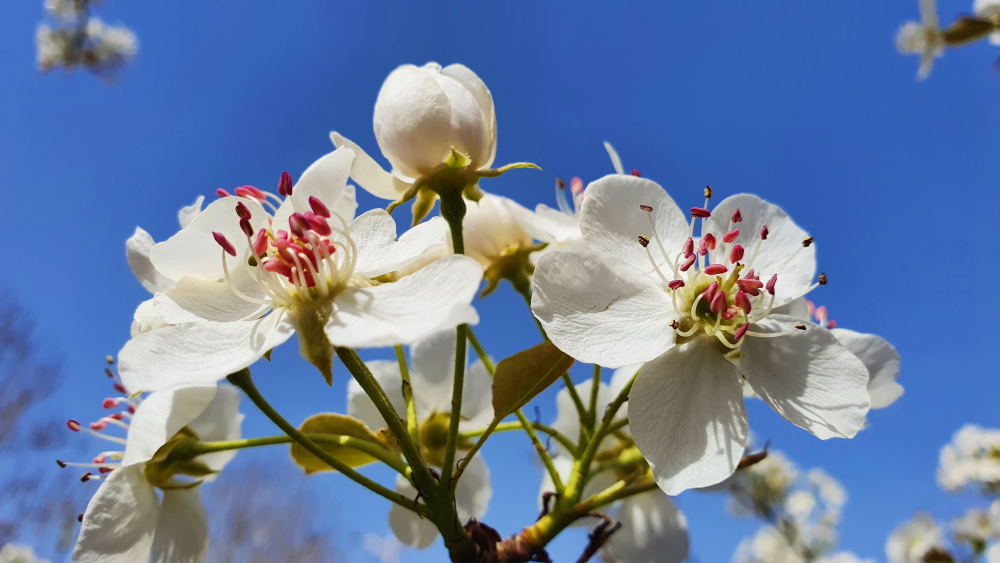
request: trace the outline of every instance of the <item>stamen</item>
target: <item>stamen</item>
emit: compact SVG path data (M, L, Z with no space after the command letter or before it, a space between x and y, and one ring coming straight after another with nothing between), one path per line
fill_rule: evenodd
M323 202L318 198L314 196L310 196L308 200L310 206L314 213L324 218L330 218L331 214L329 210Z
M736 263L743 259L744 253L744 248L740 245L736 244L731 250L729 258L731 263Z
M293 184L292 179L290 175L287 171L282 171L277 188L279 195L286 196L292 196Z
M692 217L701 218L707 218L711 217L711 213L708 209L701 207L692 207L690 210Z
M814 242L814 238L810 236L809 236L802 241L802 246L805 247L809 247Z
M693 239L692 237L688 237L685 242L683 246L682 253L684 257L688 257L692 255L694 246Z
M245 236L249 238L249 237L253 236L253 229L248 218L242 218L239 222L240 227Z
M225 253L229 254L234 257L237 256L236 248L229 242L227 238L223 233L217 232L211 232L216 242L221 246Z
M769 230L767 226L765 225L761 227L760 236L761 240L765 240L767 239L769 234Z
M748 331L750 325L749 323L743 325L733 333L733 342L739 342Z
M739 308L743 310L745 314L749 314L751 311L751 304L749 299L744 291L740 291L735 294L734 300L734 305Z
M768 281L765 286L766 291L773 296L775 295L775 287L777 279L777 274L774 274Z
M710 310L714 313L718 314L722 312L723 309L726 305L726 296L724 292L716 291L710 303Z
M694 254L692 254L680 265L679 270L685 272L695 263L696 257Z
M221 198L228 197L231 195L227 190L220 188L219 188L215 190L215 194L219 197Z
M707 301L711 302L719 288L719 281L713 281L700 295Z
M742 221L742 217L741 213L739 209L737 209L734 213L731 218L731 222L734 223L738 223Z
M818 277L818 285L825 285L828 283L828 279L826 275L826 274L821 272Z
M574 214L569 204L565 194L565 190L566 186L564 182L561 178L556 178L555 183L555 197L557 206L561 212L570 215Z
M728 271L727 267L721 264L711 264L704 269L704 272L709 275L716 275L724 273Z
M251 219L251 213L245 204L241 201L242 202L238 202L235 208L235 212L240 219Z
M711 199L713 193L712 188L710 185L706 185L706 186L703 191L705 199L707 200Z
M256 237L252 245L252 250L255 255L259 257L263 257L267 251L268 241L266 228L261 228L258 232Z
M672 280L667 284L669 288L669 289L674 290L685 286L685 282L682 280Z
M249 199L255 199L263 204L267 198L264 192L253 186L247 185L235 188L234 193L240 197L245 197Z
M740 229L736 229L726 232L722 237L723 243L731 243L738 237L740 233Z

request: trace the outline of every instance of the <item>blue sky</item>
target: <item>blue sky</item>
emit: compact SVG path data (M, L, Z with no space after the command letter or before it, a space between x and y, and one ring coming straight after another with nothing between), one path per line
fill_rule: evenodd
M889 409L872 413L870 427L853 440L821 442L756 404L750 408L753 431L806 467L821 466L842 481L849 493L841 545L866 556L881 556L885 535L921 507L950 518L975 499L939 492L933 479L939 449L964 422L998 426L993 280L997 279L997 157L1000 145L1000 75L991 69L1000 51L983 44L947 53L926 83L915 82L916 60L895 54L892 39L900 22L916 17L916 1L600 2L335 3L329 2L168 3L161 6L110 0L99 11L108 21L124 21L140 36L141 52L111 87L84 73L39 75L34 68L33 37L43 3L25 0L8 3L0 20L0 180L4 193L3 282L37 319L43 350L63 359L68 381L53 398L52 409L86 418L104 395L99 362L125 342L133 309L146 295L125 266L123 242L139 224L160 240L173 233L177 208L217 188L248 184L271 186L283 168L296 174L329 149L327 132L336 129L376 154L370 112L383 77L399 63L462 62L482 76L495 96L499 125L498 163L528 159L542 165L544 172L518 172L482 185L526 204L553 203L553 176L596 178L611 169L600 143L610 139L630 167L662 183L681 204L696 204L706 183L722 194L748 191L779 203L816 238L820 263L832 282L814 294L843 326L884 335L902 354L904 397ZM497 490L486 521L508 535L530 522L536 512L538 466L523 435L501 435L485 449ZM345 370L328 390L291 348L258 373L259 385L292 420L320 410L343 409ZM349 543L364 531L385 532L386 503L361 494L342 478L319 476L313 486L331 505L319 526ZM693 552L703 561L726 560L753 524L726 518L721 498L689 492L678 499L690 522ZM505 288L482 302L480 335L493 355L502 357L536 342L535 328L514 293ZM577 556L583 543L578 532L552 545L557 562ZM251 413L245 426L248 436L273 432L264 418ZM405 561L440 561L442 551L404 552ZM944 20L969 9L970 2L941 2ZM537 401L544 421L555 416L550 392ZM384 205L363 194L361 208Z

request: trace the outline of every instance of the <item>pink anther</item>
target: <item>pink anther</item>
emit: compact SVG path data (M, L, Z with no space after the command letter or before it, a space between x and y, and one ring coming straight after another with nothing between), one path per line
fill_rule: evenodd
M735 229L725 233L722 237L723 243L730 243L734 241L738 237L740 233L740 229Z
M237 255L235 247L230 243L225 235L219 232L212 232L213 236L215 240L223 249L226 253L230 255L235 257Z
M740 245L737 244L732 247L729 258L731 263L736 263L743 259L744 255L744 248Z
M690 211L693 217L702 218L707 218L711 216L711 212L707 209L699 207L692 207Z
M766 291L773 296L775 293L775 286L777 279L777 274L774 274L768 281L765 286Z
M727 267L721 264L712 264L705 268L704 272L709 275L715 275L722 274L728 271Z
M685 286L685 282L682 280L673 280L669 282L668 283L668 288L672 290L676 290L677 289Z

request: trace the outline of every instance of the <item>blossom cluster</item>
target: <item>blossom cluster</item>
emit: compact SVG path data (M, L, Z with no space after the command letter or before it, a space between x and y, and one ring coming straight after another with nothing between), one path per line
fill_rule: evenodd
M866 426L869 409L888 406L900 396L898 355L885 339L840 328L805 297L828 281L817 268L815 240L777 205L752 194L734 194L717 202L709 186L695 206L681 206L659 184L623 167L619 155L607 144L614 172L585 185L579 178L556 184L557 209L542 205L533 210L479 188L479 180L534 165L517 163L495 168L497 125L491 92L469 68L432 64L399 67L386 78L375 104L373 125L388 170L339 132L330 133L333 148L296 177L283 171L271 189L248 185L222 189L179 210L179 230L161 242L139 227L125 245L130 267L151 296L136 308L130 339L118 354L116 394L103 402L111 412L90 425L70 420L69 428L117 444L88 462L85 480L101 483L83 516L75 561L202 560L206 551L206 518L197 492L242 448L284 443L306 473L334 469L393 502L387 520L401 543L425 548L442 535L450 550L502 553L508 562L544 557L544 544L562 529L598 517L589 548L624 561L682 561L688 556L687 522L670 498L686 490L732 483L758 513L780 514L800 531L792 549L817 553L829 550L845 497L838 485L823 473L810 471L803 489L778 453L745 470L749 428L744 400L762 400L784 419L821 439L853 437ZM500 427L526 431L545 466L540 520L509 541L481 522L492 494L489 469L476 451ZM259 360L283 353L295 335L300 355L333 385L337 359L348 369L347 412L313 414L296 430L255 390L248 369ZM473 302L506 280L524 297L541 330L542 344L495 364L470 330L480 320ZM241 439L238 390L285 432L285 436ZM522 405L561 376L566 385L557 395L558 415L550 426L527 420ZM396 470L394 487L383 486L355 470L376 460ZM389 208L359 212L355 185L390 202ZM575 384L565 372L574 360L594 364L594 378ZM390 211L409 201L415 225L401 233ZM393 348L396 360L361 361L355 349ZM539 441L536 430L556 440L554 456ZM427 219L439 201L440 216ZM601 369L616 370L606 382ZM469 362L469 345L479 357Z
M896 49L901 53L920 57L917 78L923 80L929 77L935 60L943 55L946 48L961 46L986 37L992 45L1000 45L1000 0L973 0L972 14L960 16L950 27L942 27L937 10L936 0L918 0L921 21L908 21L901 26L896 35Z
M78 67L84 67L99 75L109 78L123 65L135 56L138 50L138 44L135 34L125 26L109 24L90 14L92 0L46 0L45 8L54 24L42 23L36 28L36 60L39 70L45 72L58 68L68 70Z

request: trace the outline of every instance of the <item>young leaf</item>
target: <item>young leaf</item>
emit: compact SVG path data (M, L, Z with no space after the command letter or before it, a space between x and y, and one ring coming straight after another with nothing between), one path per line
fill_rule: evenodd
M381 444L376 434L371 431L362 421L346 415L335 413L320 413L308 417L298 429L305 434L324 434L348 436ZM333 457L353 467L363 466L376 460L372 457L355 449L343 446L335 442L315 439L313 440ZM322 471L332 471L331 467L300 445L293 443L290 448L292 460L308 474Z
M532 398L550 385L570 368L575 360L556 348L549 340L509 357L500 362L497 367L493 382L493 406L496 419L501 419L524 405Z

